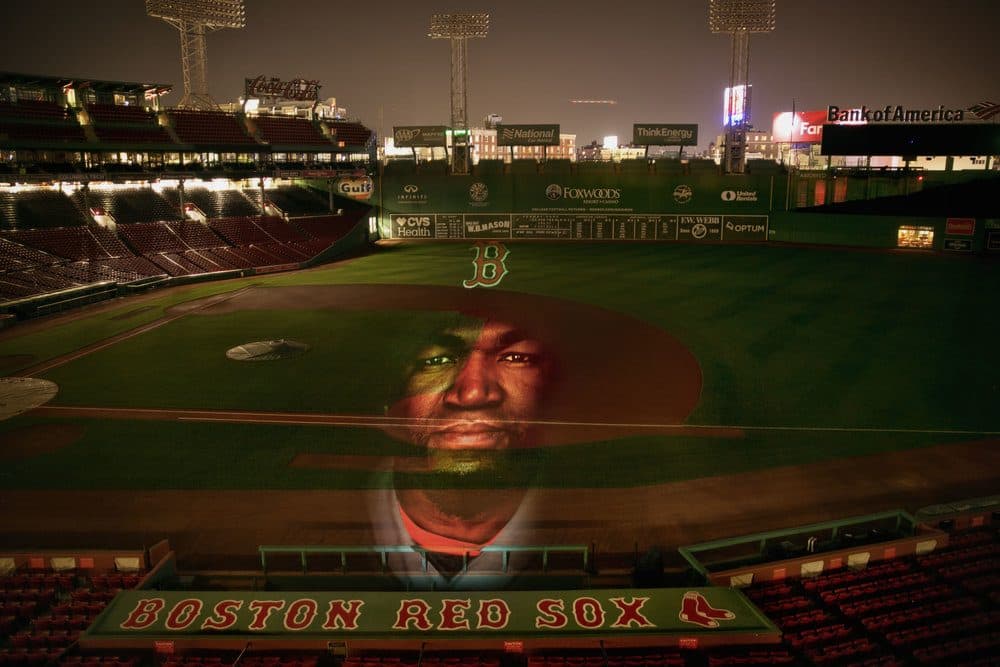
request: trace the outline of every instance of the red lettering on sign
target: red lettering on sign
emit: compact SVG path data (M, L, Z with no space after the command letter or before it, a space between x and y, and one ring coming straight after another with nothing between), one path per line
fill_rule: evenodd
M341 628L347 630L356 630L358 626L358 620L361 608L364 604L364 600L354 599L346 601L339 600L330 600L325 622L321 628L328 630Z
M477 629L502 629L507 626L511 612L509 607L505 601L501 599L486 599L480 601L478 611L478 620Z
M120 629L139 630L148 628L157 621L159 613L165 605L164 599L160 598L153 598L151 599L141 599L137 602L136 606L125 620L120 625Z
M443 599L441 610L441 622L438 629L443 630L468 630L470 627L469 620L465 618L465 614L471 606L471 599Z
M544 598L537 601L536 608L539 614L536 618L535 623L535 628L563 628L567 625L568 619L564 612L564 602L560 599L554 599Z
M253 620L247 628L251 630L265 630L268 618L273 611L282 609L285 604L285 600L254 600L249 603L248 608L254 613Z
M946 235L961 235L970 236L974 234L975 226L975 218L946 218Z
M284 621L284 626L287 630L294 631L300 631L310 626L318 613L318 603L312 599L305 598L296 600L290 604L285 614Z
M612 628L617 628L630 627L633 622L639 627L654 627L656 626L641 613L641 609L650 598L646 597L634 597L627 601L623 598L610 598L611 602L617 607L620 613L618 617L611 625Z
M203 603L200 599L188 598L180 601L176 603L168 615L165 622L166 629L178 631L186 629L196 618L200 613L203 607Z
M212 610L213 616L209 616L203 623L201 629L223 630L228 629L234 626L238 619L236 612L244 605L242 600L227 599L219 601Z
M433 626L428 619L429 606L427 602L421 599L403 599L400 603L393 629L405 630L409 629L409 625L412 621L417 629L424 630L428 630Z
M591 629L598 628L603 625L605 614L603 608L598 600L590 597L582 597L576 599L573 604L573 613L575 622L581 627Z

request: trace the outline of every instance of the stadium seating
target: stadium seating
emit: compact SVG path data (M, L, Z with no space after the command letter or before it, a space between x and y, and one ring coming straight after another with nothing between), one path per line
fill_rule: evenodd
M332 147L329 141L311 120L289 116L276 116L260 115L251 120L257 131L258 135L264 141L272 145L323 145Z
M259 207L245 195L243 191L236 189L212 190L200 187L185 187L183 197L185 203L195 204L205 216L210 218L259 215L260 211ZM161 195L175 208L180 209L181 194L177 188L162 188Z
M155 114L140 107L111 104L90 104L85 107L87 114L94 126L98 140L106 143L127 144L173 144L174 142L165 129L157 123Z
M212 111L201 111L172 109L166 113L177 137L185 144L208 146L216 146L257 145L254 140L247 132L237 116L229 113Z
M326 121L322 124L327 128L331 141L339 148L360 147L367 147L373 139L372 131L363 125L359 123L344 121Z
M80 207L60 190L48 189L35 189L16 192L0 188L0 228L5 229L60 227L86 224L89 219Z
M88 203L91 208L99 208L114 218L116 223L150 222L164 220L177 220L181 218L180 212L150 187L117 187L111 188L91 187L85 197L83 190L78 190L73 193L72 198L82 210L86 210Z
M79 144L86 141L85 133L73 114L63 106L53 102L24 100L20 100L14 103L0 102L0 133L13 140L33 142L41 146L56 147L66 143Z
M285 215L292 216L323 215L330 213L328 200L315 192L305 188L284 186L265 190L264 195L268 202L280 209Z

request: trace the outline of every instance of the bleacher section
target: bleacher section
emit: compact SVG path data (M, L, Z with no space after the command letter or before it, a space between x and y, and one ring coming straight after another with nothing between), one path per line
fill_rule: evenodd
M281 210L285 215L292 216L323 215L330 213L328 200L306 188L290 186L265 190L265 196L267 200Z
M34 189L18 192L0 190L0 228L5 229L60 227L86 224L88 220L78 206L60 190Z
M176 109L165 112L180 142L205 146L244 146L256 144L235 115L222 112L183 110Z
M372 131L360 123L345 121L327 121L323 123L327 129L331 140L340 148L348 148L352 147L363 148L367 147L374 137Z
M57 571L47 568L21 570L0 577L0 667L31 667L52 664L101 664L93 660L86 661L79 655L71 655L79 636L95 619L119 590L135 588L142 578L139 572L97 571L93 569L74 569ZM120 663L117 667L128 667Z
M77 145L87 141L83 129L77 121L76 117L63 106L52 102L20 100L15 103L0 102L0 135L4 135L12 141L26 144L41 143L52 146L63 144Z
M239 189L211 190L207 188L185 187L183 195L185 203L194 204L208 218L258 215L261 210ZM179 210L181 198L177 188L163 188L161 194L173 207Z
M176 276L289 265L294 267L316 256L347 233L368 209L352 206L347 214L300 217L289 220L255 215L211 217L208 224L191 220L180 220L171 201L177 190L159 193L148 187L102 189L95 187L87 193L91 206L104 209L120 221L115 230L85 221L77 210L84 197L80 189L69 196L57 190L0 191L2 222L0 229L0 301L10 301L108 282L123 283L159 276ZM327 203L316 194L294 186L269 191L295 211L326 211ZM249 199L238 190L211 191L197 188L191 191L207 206L217 194L219 209L228 210L254 208ZM70 218L70 226L21 228L24 220L64 220Z
M102 142L119 144L161 145L175 143L164 128L158 124L155 114L140 107L109 104L89 104L85 108L93 124L97 138Z
M81 210L86 210L88 201L91 209L98 208L112 216L117 223L150 222L164 220L176 220L181 218L180 212L154 190L146 187L104 189L99 187L91 187L86 198L82 189L73 192L72 199Z
M256 126L258 135L262 141L272 145L285 146L320 145L330 146L330 142L314 124L309 119L287 116L275 116L261 115L254 118L251 122Z

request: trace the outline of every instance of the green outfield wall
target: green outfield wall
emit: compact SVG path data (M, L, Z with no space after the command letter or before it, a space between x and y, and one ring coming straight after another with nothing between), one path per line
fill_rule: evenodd
M783 198L784 176L719 176L711 175L669 176L644 173L570 174L542 174L451 176L416 173L387 173L379 183L373 200L380 208L379 225L382 238L431 239L489 238L500 239L573 239L694 241L753 240L767 240L767 215L774 205L776 182Z

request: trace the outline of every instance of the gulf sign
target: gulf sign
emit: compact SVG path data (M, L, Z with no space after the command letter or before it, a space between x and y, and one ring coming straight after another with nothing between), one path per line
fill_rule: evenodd
M346 177L337 179L334 184L334 192L338 195L362 201L370 199L374 188L372 179L367 176L362 177Z

